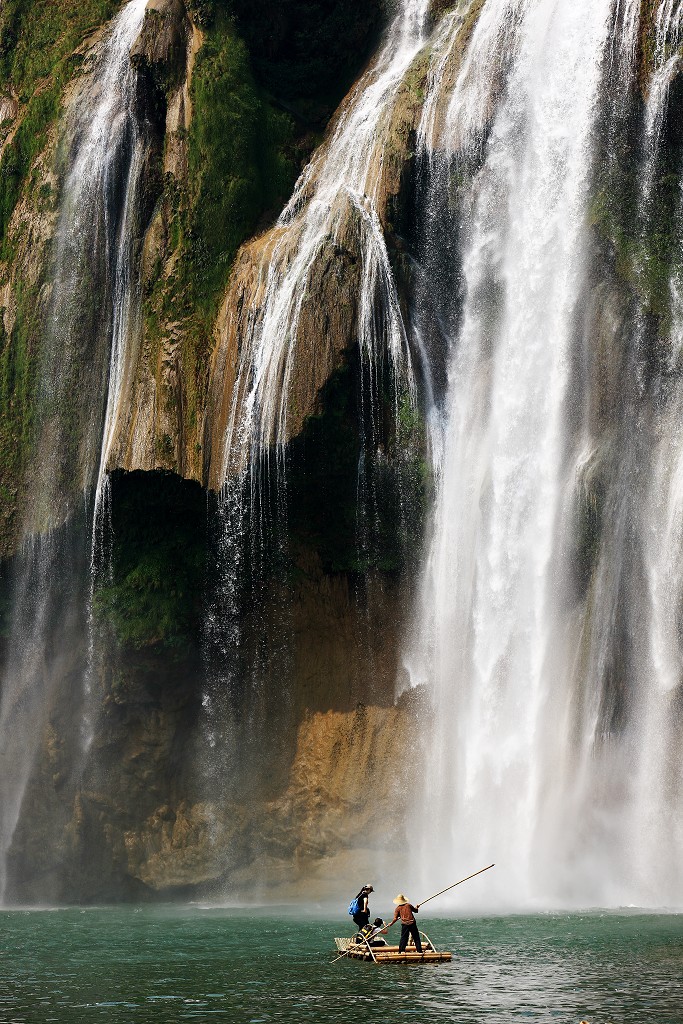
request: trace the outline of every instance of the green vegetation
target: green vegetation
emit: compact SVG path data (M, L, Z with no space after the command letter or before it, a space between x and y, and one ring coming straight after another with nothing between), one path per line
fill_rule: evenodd
M254 0L195 0L188 8L205 32L205 41L197 57L191 84L193 116L188 133L188 182L180 187L177 180L166 181L163 202L170 223L166 248L177 256L171 279L157 278L148 296L147 317L153 335L157 324L180 314L191 337L191 349L199 345L209 329L236 253L243 241L275 217L289 197L302 164L319 138L300 111L314 102L317 111L316 126L324 124L374 40L379 24L380 3L370 3L362 16L350 9L350 0L290 0L280 5Z
M16 498L22 481L31 441L34 416L33 394L35 383L32 371L32 359L35 333L37 286L17 288L17 318L10 336L6 336L3 324L3 312L0 308L0 551L6 551L10 545L14 528Z
M165 226L165 237L144 301L146 335L151 339L153 358L170 322L181 337L185 430L188 437L195 436L206 384L213 323L239 246L259 228L273 221L291 194L303 157L307 156L315 139L304 141L292 117L272 105L253 76L250 55L229 14L222 9L203 13L205 41L197 56L191 83L193 117L186 136L188 169L187 180L167 174L159 206Z
M228 270L239 246L254 230L265 211L275 212L289 196L297 170L285 151L292 140L292 124L289 117L272 109L262 98L252 76L249 56L245 44L237 35L230 20L224 16L216 19L198 56L192 83L192 99L195 112L188 136L189 194L182 225L187 236L190 279L193 303L211 315L216 294L224 287Z
M359 409L361 359L356 349L349 362L328 381L322 396L323 414L308 419L303 434L290 444L288 525L294 542L318 551L325 572L399 572L418 550L422 539L429 484L429 471L424 458L424 439L422 421L406 395L401 398L395 423L393 389L386 372L381 397L382 415L377 415L376 426L381 436L374 435L378 451L371 452L372 427L368 409Z
M57 116L63 84L60 75L49 82L45 89L32 98L22 116L21 122L13 138L4 151L0 167L0 257L6 258L12 254L7 242L7 230L11 216L20 197L23 185L36 158L46 144L49 126Z
M660 11L662 7L660 0L641 0L638 32L639 84L642 95L646 95L649 89L656 56L658 28ZM674 46L678 43L675 18L672 18L670 24L670 35L666 45L666 61L673 55Z
M200 642L206 555L206 499L200 486L168 473L119 473L112 477L112 577L95 593L95 610L99 623L112 629L116 641L124 648L135 650L165 648L171 656L181 657Z
M0 81L11 84L22 102L30 100L40 82L54 75L64 57L73 54L85 37L111 17L120 4L120 0L4 0L0 17Z
M120 4L115 0L5 0L0 9L0 91L13 93L19 102L19 113L13 137L4 149L0 166L0 259L9 264L17 255L25 224L10 238L8 228L13 211L23 194L35 212L43 212L55 202L52 187L41 179L40 172L30 173L48 141L49 133L60 114L64 90L82 66L78 49L86 38L114 13ZM6 550L11 544L15 521L15 508L29 458L36 420L35 393L41 331L39 300L42 278L34 273L44 254L37 247L31 255L33 263L30 284L18 274L14 286L16 314L11 332L6 333L0 316L0 486L3 499L0 505L0 550ZM76 434L65 433L75 445Z
M639 119L643 117L642 108L637 108L609 137L609 149L603 157L598 188L591 204L590 221L602 250L603 257L638 299L644 312L655 320L658 334L663 337L668 334L671 295L670 282L673 275L683 275L683 258L678 241L680 230L680 169L683 150L676 114L683 100L683 85L678 78L672 85L667 113L662 129L649 198L643 199L643 180L650 158L639 150L634 141L640 136Z
M647 224L643 225L638 206L638 199L629 188L630 182L623 180L616 186L613 178L599 190L592 204L590 218L599 235L612 249L616 272L639 297L646 311L659 318L666 318L669 310L671 273L682 263L677 241L677 207L680 188L678 175L671 173L659 175L654 191L656 198L649 213Z
M158 229L145 279L144 314L148 356L154 374L161 340L173 336L181 363L183 428L197 460L201 460L201 416L215 316L239 245L273 220L291 194L297 174L320 137L320 130L371 49L379 29L381 0L371 0L360 14L353 0L283 0L282 4L236 0L189 0L186 7L205 35L197 55L191 84L192 118L188 131L180 130L172 144L186 147L176 174L158 177L159 164L152 168L144 190L145 218L154 212ZM59 197L45 179L48 149L68 85L81 70L88 37L116 13L123 0L5 0L0 6L0 91L16 97L20 109L0 165L0 258L5 276L12 272L17 313L11 333L0 333L0 481L3 496L0 548L11 548L13 519L38 422L35 392L42 330L40 297L48 248L40 242L28 255L25 243L31 228L26 217L9 236L9 222L20 199L31 214L48 212ZM152 133L163 131L166 101L183 70L177 47L164 63L141 66L142 100ZM41 397L40 421L53 414L62 429L65 464L82 434L78 403L50 411ZM83 313L77 317L80 351L86 352L85 339L91 337L88 296L97 304L97 290L83 287ZM160 460L174 467L176 438L164 437L158 443ZM21 284L29 262L31 284ZM176 394L163 394L169 405L179 400Z
M0 256L8 255L5 247L7 226L31 166L45 145L49 128L59 114L63 90L82 63L75 52L85 38L111 16L119 4L114 0L4 0L0 13L0 88L13 90L21 105L18 127L12 141L5 149L0 166Z
M361 5L355 0L283 0L276 4L269 0L227 0L220 6L232 9L239 30L250 51L257 80L270 96L296 110L299 116L319 126L324 125L375 46L384 18L384 0L365 0Z

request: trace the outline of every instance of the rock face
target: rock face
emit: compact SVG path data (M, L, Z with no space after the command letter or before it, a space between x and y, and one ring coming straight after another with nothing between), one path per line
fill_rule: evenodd
M196 62L212 51L213 41L192 23L180 2L151 4L132 57L165 94L166 121L163 163L164 189L147 232L143 248L142 285L151 298L144 306L143 341L132 388L120 424L118 443L112 451L110 469L169 469L217 489L225 480L226 444L231 417L238 415L243 393L234 393L239 352L260 316L260 303L273 254L282 262L275 273L284 273L295 249L295 231L285 241L280 227L248 243L236 254L231 271L221 282L224 295L213 319L199 318L191 307L192 282L187 279L187 260L195 258L189 240L183 237L183 194L191 207L199 201L192 178L198 171L192 165L193 131L201 135L202 127L192 120L194 93L201 94L205 83L192 85ZM296 378L290 386L290 437L299 434L307 417L319 413L322 387L342 364L355 343L356 300L360 267L356 224L350 211L343 215L348 222L312 268L297 338ZM256 167L254 175L272 174L272 167ZM214 131L235 131L228 120ZM229 188L229 181L218 182L212 188ZM374 22L370 18L364 31L371 32ZM259 125L258 130L273 131L269 125Z
M0 161L5 146L12 138L14 125L19 111L19 104L17 99L12 95L0 95Z
M254 230L267 207L274 210L286 200L298 169L296 163L310 146L309 132L297 136L293 121L267 104L252 76L248 54L230 19L218 13L201 24L180 1L149 3L141 31L130 54L138 73L138 112L141 128L153 142L140 193L139 228L140 309L136 321L137 336L130 339L124 389L108 469L170 469L206 483L209 461L204 452L207 389L217 310L238 245ZM11 389L0 421L0 478L6 490L0 548L8 554L14 547L23 519L23 485L26 468L35 464L36 382L43 357L58 212L68 154L58 147L75 100L85 94L104 28L84 39L68 58L69 76L58 68L49 84L52 105L39 103L40 91L24 105L11 89L0 92L3 181L16 181L18 164L24 174L18 192L8 197L0 227L0 308L2 320L0 347L7 365L3 373ZM33 106L39 106L42 121L29 163L19 129L34 119ZM74 350L88 352L91 338L71 329L69 341ZM106 282L91 285L104 300ZM81 483L88 475L74 467L73 476ZM227 216L226 239L218 221ZM21 23L20 30L30 36L30 25ZM199 60L200 72L196 82L194 72ZM198 102L199 118L191 114Z
M377 579L377 594L371 605L351 587L348 576L324 574L316 558L299 555L299 582L264 592L259 608L242 623L243 656L248 665L256 662L263 637L287 637L270 661L261 666L255 690L247 680L235 721L226 707L216 703L208 720L201 709L206 688L200 651L189 648L170 661L168 652L154 646L103 661L94 698L93 739L85 761L74 761L83 700L81 681L85 649L74 647L68 690L63 689L51 711L11 852L12 899L23 902L57 899L78 902L106 899L149 899L191 894L284 894L317 877L313 890L324 897L346 871L350 888L361 861L370 869L389 839L401 840L401 811L408 789L403 776L415 766L405 758L405 745L418 711L417 697L394 704L398 637L405 614L405 592ZM359 864L345 862L348 850L363 850ZM284 600L289 608L286 630L280 627ZM217 749L211 736L220 733L222 745ZM328 876L325 863L337 873Z
M409 709L358 706L356 712L320 712L309 716L299 727L294 758L281 792L261 803L215 805L182 801L174 808L162 805L125 837L128 876L139 880L153 892L201 889L210 893L227 889L244 893L279 893L304 883L308 889L311 874L325 871L325 863L334 861L344 851L357 849L383 851L388 840L402 838L401 827L394 823L403 821L406 765L401 756L404 735L414 724ZM323 880L309 894L320 898L335 893L339 879L327 879L327 893Z
M15 373L24 363L24 374L15 379L14 393L5 395L6 402L2 416L2 456L0 460L0 479L3 489L3 500L0 506L0 551L7 555L15 548L22 525L26 487L26 472L29 467L28 451L32 413L32 382L27 373L32 356L37 363L41 328L45 315L50 292L45 277L57 220L55 197L58 181L53 162L57 136L53 132L47 148L37 159L32 167L43 194L38 202L38 188L30 189L17 205L10 223L13 244L12 261L0 259L0 341L9 373Z
M241 702L221 705L222 694L207 683L202 630L211 581L202 580L202 564L216 555L206 538L206 495L181 498L181 482L164 506L150 498L171 486L159 469L218 488L223 480L224 436L247 315L258 316L260 275L279 236L277 228L238 248L265 215L271 220L287 198L314 137L265 99L252 75L245 45L221 14L202 20L179 0L151 0L130 57L137 70L137 117L152 143L141 181L135 250L140 265L140 306L108 468L128 470L134 499L129 524L119 521L125 501L114 484L112 581L92 581L85 563L78 575L85 623L61 641L69 654L38 722L38 751L8 855L8 898L21 901L150 898L181 892L253 891L255 877L281 888L358 842L370 849L378 843L396 794L399 723L410 718L410 709L393 706L398 641L407 595L392 571L366 579L350 569L355 549L317 551L318 535L326 535L324 505L311 514L305 447L329 443L344 452L340 512L353 537L359 439L353 406L356 378L348 372L354 354L360 267L358 214L344 207L342 228L313 264L301 313L297 366L291 394L290 435L302 440L295 467L299 497L291 504L301 537L292 543L288 574L263 569L258 598L247 595L240 613ZM93 35L78 38L73 77L54 78L55 112L45 112L45 132L6 224L0 254L2 381L25 381L2 408L3 551L12 552L26 518L25 469L40 470L33 424L52 286L55 235L70 149L62 128L74 103L87 96L105 25ZM23 118L34 115L3 83L0 128L3 159ZM215 757L213 733L217 730L237 746L242 764L232 785L232 763ZM319 790L310 771L340 754L345 766ZM43 526L66 519L75 491L68 489L58 510L47 502ZM74 330L64 340L86 359L93 341ZM334 380L340 408L328 419L324 395ZM86 524L79 525L81 551L93 551ZM166 552L164 522L179 541ZM268 636L276 639L274 656L263 658ZM203 707L208 692L215 701L210 722ZM151 487L143 487L133 469L149 473ZM92 281L89 303L104 287ZM371 779L377 800L363 798ZM287 106L297 102L288 82Z
M189 173L187 137L192 115L191 85L195 60L205 38L200 29L191 22L182 3L160 1L148 6L140 36L131 53L132 61L151 78L165 112L164 141L162 160L163 190L159 196L143 242L140 273L142 294L149 293L159 279L170 281L182 255L172 243L173 207L171 197L176 190L187 186ZM201 480L201 436L197 427L188 435L184 413L188 405L187 383L183 361L184 325L176 309L156 322L152 333L149 320L143 321L140 354L130 376L130 390L124 401L118 427L117 441L111 452L109 468L141 469L174 468L186 477Z
M287 406L287 440L300 434L306 420L322 411L321 396L325 384L345 363L356 339L362 258L357 214L347 209L343 228L321 247L306 279L305 294L298 316L296 335L288 342L294 351L293 374L288 383ZM251 378L247 372L239 375L241 351L249 346L249 337L258 327L263 317L267 282L284 275L293 257L292 240L284 229L276 227L267 235L248 244L238 254L229 290L220 312L217 327L217 340L212 359L206 420L207 479L210 487L220 488L229 472L240 468L240 453L234 444Z
M147 67L158 77L162 77L172 84L186 77L187 66L186 59L187 42L191 31L191 26L182 0L149 0L140 34L129 53L134 64Z
M381 351L374 408L363 407L364 375L358 340L369 211L374 214L403 314L414 282L416 206L421 185L416 158L418 130L424 131L438 154L447 101L484 2L430 4L432 23L444 29L407 66L380 118L367 158L367 195L351 195L341 187L329 202L329 226L301 280L301 304L287 340L291 372L273 391L284 412L282 443L288 486L280 491L271 477L247 478L233 508L215 495L240 477L252 454L237 436L255 375L248 350L265 317L267 290L282 286L296 258L310 204L334 135L359 97L352 89L320 138L331 103L316 94L316 78L298 75L287 54L293 28L277 5L237 2L229 19L220 4L151 0L130 57L137 70L136 114L154 141L143 176L135 249L139 288L123 396L109 453L111 536L106 573L80 579L100 644L94 668L85 635L71 638L61 686L41 720L41 744L10 853L12 893L19 900L155 898L178 894L254 893L255 878L267 893L324 894L326 873L355 888L359 870L375 864L395 831L409 784L402 737L424 711L418 695L395 702L399 657L412 594L412 558L421 547L428 476L420 415L397 401ZM25 517L26 480L39 472L34 418L42 401L35 388L53 282L51 266L60 195L69 156L59 127L84 89L105 27L90 21L60 58L72 69L37 88L53 91L54 110L40 121L40 145L27 156L16 203L7 202L0 253L0 551L15 551ZM623 210L601 199L592 213L593 259L600 269L584 319L595 379L590 429L600 439L577 487L576 595L589 592L609 470L625 311L635 293L648 296L646 341L655 351L662 304L661 260L649 260L649 276L634 274ZM22 124L34 122L36 97L0 81L0 157L4 174ZM358 54L335 53L335 65L359 74L377 23L377 5L369 4L343 37L357 41ZM474 126L484 144L500 78L492 75ZM478 173L454 161L445 170L443 202L453 202L464 176ZM42 528L69 519L81 485L39 521ZM652 32L645 19L638 50L643 69L651 58ZM621 167L607 167L616 197L628 193ZM70 337L86 362L93 352L91 336ZM317 6L308 2L286 6L294 23ZM304 165L294 204L276 221ZM91 732L84 753L80 726L87 718ZM272 53L262 28L274 18ZM218 614L212 601L220 590L229 592ZM92 708L82 686L91 670ZM362 81L372 81L378 64L370 62ZM220 616L218 643L206 638ZM261 439L266 450L277 440L272 431ZM95 550L83 526L83 551ZM676 153L675 124L665 124Z
M197 235L216 228L199 227L213 217L207 206L219 192L235 190L243 234L255 226L262 209L245 219L239 195L249 177L265 179L256 204L285 201L297 170L289 155L296 145L310 146L308 135L292 139L292 121L269 112L252 81L242 42L218 15L203 29L181 0L151 0L130 57L139 75L139 112L144 131L154 137L141 191L139 258L140 306L128 352L125 383L107 469L171 470L215 489L225 480L230 419L239 416L247 375L241 381L242 391L234 392L240 353L259 319L266 274L284 275L297 245L298 226L277 227L246 243L238 253L234 243L216 252L210 287L201 281L208 243ZM4 551L12 550L20 524L24 468L34 462L32 427L37 399L30 386L39 366L49 304L52 252L65 164L59 149L59 123L53 120L8 224L6 255L0 254L0 306L8 351L22 343L26 349L28 389L7 420L5 485L16 498L4 504ZM357 340L359 280L362 268L359 214L341 195L337 229L311 266L295 342L294 377L288 390L287 437L299 436L308 417L320 414L324 385L349 359ZM391 226L401 220L399 197L409 177L426 64L424 58L405 79L372 155L377 211L392 243ZM210 149L215 141L235 131L280 135L284 141L259 164L252 139L239 159L257 161L243 168L244 181L226 157ZM102 32L80 43L77 58L85 75L72 81L63 92L66 122L69 108L85 90ZM0 140L5 148L25 113L12 92L0 95ZM212 91L220 74L238 90L235 109L226 111ZM73 345L86 351L89 340L74 337ZM235 229L228 225L230 239L240 239ZM343 105L330 132L344 115ZM224 121L208 122L220 113ZM86 470L73 476L82 482Z

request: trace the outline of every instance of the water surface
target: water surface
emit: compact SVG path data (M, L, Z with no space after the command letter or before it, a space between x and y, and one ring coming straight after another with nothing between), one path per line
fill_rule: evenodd
M422 924L438 947L452 950L454 961L443 965L374 965L343 960L333 964L333 936L349 934L347 921L291 911L212 909L193 906L0 911L0 1022L27 1024L99 1022L141 1024L220 1020L236 1024L267 1024L271 1022L349 1022L355 1020L408 1024L445 1021L472 1024L507 1024L514 1021L607 1024L683 1024L683 915L601 913L452 919L426 918Z

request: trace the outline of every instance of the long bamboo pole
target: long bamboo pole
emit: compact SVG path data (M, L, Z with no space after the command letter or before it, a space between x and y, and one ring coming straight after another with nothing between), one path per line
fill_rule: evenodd
M421 907L427 902L439 896L453 888L493 868L496 864L491 864L441 890L433 895L420 902L417 906ZM391 927L399 919L395 919L387 925L386 924L372 932L364 941L369 945L371 939L375 937L383 931ZM348 954L349 950L345 950L330 963L335 963Z
M474 877L491 869L496 864L492 864L450 885L431 896L420 902L417 906L421 907L427 902L439 896L453 888Z

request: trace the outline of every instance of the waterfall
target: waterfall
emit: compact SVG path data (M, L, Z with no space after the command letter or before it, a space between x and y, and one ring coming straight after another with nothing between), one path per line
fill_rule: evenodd
M663 372L655 427L648 459L649 471L641 512L640 528L643 536L643 560L646 567L644 586L646 596L643 621L634 622L634 629L641 628L646 641L638 648L637 724L633 734L631 810L625 826L636 839L631 872L652 901L664 902L680 889L683 878L678 857L683 839L683 766L681 762L681 682L683 678L683 645L681 641L681 616L683 612L683 391L683 283L679 268L674 267L669 275L670 319L667 357ZM683 5L675 0L662 0L656 15L653 67L646 110L647 167L642 186L644 211L647 216L657 200L655 178L670 86L680 60L683 24ZM677 244L680 249L683 208L677 200Z
M651 475L642 513L645 561L647 566L643 622L637 623L648 639L639 652L640 687L637 696L637 723L633 734L631 811L626 820L626 830L633 839L631 872L651 902L667 902L681 892L680 848L683 841L683 767L681 763L680 690L683 673L683 647L681 643L681 616L683 607L683 384L678 382L661 416L653 449ZM677 301L673 357L680 377L681 312L680 300Z
M258 461L273 445L281 460L288 437L288 407L290 383L297 352L297 333L309 275L325 243L341 235L351 211L358 215L362 234L363 279L358 334L362 354L370 367L385 349L397 376L405 375L411 387L412 377L409 353L383 234L379 228L376 205L383 156L380 126L390 110L403 76L423 44L428 5L427 0L402 0L401 8L389 30L381 52L344 103L332 135L302 173L292 197L278 221L272 240L257 271L262 291L260 309L253 313L246 338L242 340L231 412L224 447L222 479L251 459Z
M260 798L290 757L298 710L289 698L291 586L277 575L287 560L287 462L324 385L349 354L358 366L357 576L381 530L370 463L392 462L382 447L387 380L391 385L397 450L401 404L423 402L436 494L404 662L410 684L427 694L411 750L416 810L410 818L414 893L495 861L498 868L471 888L473 902L502 906L665 904L681 898L683 826L683 258L683 203L668 111L680 69L683 2L673 0L469 0L437 16L432 0L402 0L381 45L336 115L273 229L240 250L228 288L225 362L211 479L218 489L216 592L206 614L206 676L197 759L213 821L220 870L248 847L220 815L234 803ZM151 147L130 52L142 26L147 0L129 0L91 53L91 64L73 86L58 159L61 189L38 383L39 407L21 550L15 559L10 651L0 693L0 901L13 899L23 823L50 819L33 803L76 788L91 750L98 641L92 603L107 557L110 467L140 338L140 206ZM326 307L347 288L350 326L331 347L313 316L340 316ZM388 178L403 175L391 198L416 204L404 239L394 230ZM397 110L406 139L391 152ZM661 241L663 208L677 252Z
M9 660L3 681L0 703L0 748L3 757L0 810L0 900L10 896L8 856L37 753L58 691L69 688L76 718L83 712L83 683L92 667L79 662L78 640L90 633L88 660L92 661L92 572L87 571L94 558L104 498L107 465L137 326L138 298L134 266L135 220L139 182L148 148L137 126L135 114L136 76L128 55L142 25L147 0L131 0L120 12L94 54L94 69L80 81L64 127L63 146L65 168L55 242L51 293L40 366L38 441L29 481L24 545L16 561ZM90 545L77 521L95 492ZM87 742L87 721L75 730L75 747Z
M216 541L217 581L206 616L205 655L207 682L202 711L205 752L200 759L206 792L239 792L241 785L253 786L259 772L271 777L280 745L286 744L292 711L288 678L291 638L288 607L283 600L276 622L261 618L262 581L287 560L287 447L295 432L291 424L294 374L301 365L307 303L316 289L310 280L331 249L347 245L350 234L359 251L357 308L352 331L359 350L361 422L356 534L359 562L373 545L372 464L378 444L380 394L388 368L396 413L400 395L414 405L416 389L408 338L384 235L380 195L385 156L386 125L406 72L425 43L429 0L402 0L379 51L344 102L325 141L302 172L292 196L261 248L257 260L233 269L233 289L244 272L250 310L235 345L235 375L219 460L218 535ZM237 289L229 317L232 325L245 298ZM249 650L245 650L244 605L250 606ZM275 693L263 684L273 664L277 665ZM264 748L260 766L245 756L245 750Z
M335 253L351 247L357 260L357 288L349 333L358 348L361 451L358 465L356 541L359 561L372 549L374 524L372 465L378 447L380 396L387 377L393 385L394 413L400 397L415 403L416 389L411 352L384 235L381 194L387 123L404 76L425 42L428 0L402 0L376 57L345 99L325 141L302 172L291 199L271 230L233 270L228 301L228 331L237 334L231 356L238 365L225 367L218 383L221 397L229 391L220 441L218 527L216 542L217 580L206 616L205 648L207 681L202 713L203 753L199 760L206 794L244 795L260 778L261 790L270 783L281 750L295 730L290 680L292 650L291 601L285 595L274 618L264 610L279 582L271 583L288 559L288 446L301 424L292 425L297 372L310 373L313 400L318 352L310 352L311 368L306 367L306 304L316 300L314 274L329 259L333 281L348 272ZM319 316L331 315L321 302ZM240 324L241 309L246 306L249 312Z
M660 816L656 841L666 844L669 874L660 886L646 887L635 869L643 827L631 832L634 799L628 780L634 768L633 750L642 743L638 761L648 757L643 732L661 730L661 716L637 713L638 698L618 699L617 683L626 686L633 668L618 674L619 647L629 645L616 620L625 611L640 636L644 627L623 607L632 599L639 565L632 538L636 487L648 447L626 400L616 435L599 439L580 423L591 405L589 310L593 261L588 224L598 148L601 108L618 26L623 63L633 63L637 8L604 0L540 0L535 4L489 0L478 20L442 118L431 119L422 135L432 180L459 182L459 208L447 224L461 239L457 265L438 286L443 321L450 324L443 446L433 527L412 643L404 659L413 683L427 683L435 708L423 738L427 781L419 851L432 876L497 860L497 879L486 881L492 903L641 901L672 893L674 841ZM574 508L599 459L612 466L596 570L584 603L576 601L576 564L571 550ZM662 533L667 539L669 573L680 563L676 453L681 441L666 423L652 489L669 495ZM675 685L680 685L676 611L660 624ZM425 216L427 253L444 245L445 224ZM656 560L651 566L653 610L671 590ZM638 317L634 320L630 362L634 394L638 382ZM463 300L455 317L453 273L461 275ZM646 670L633 688L653 692ZM618 727L627 706L635 716L629 726ZM663 810L675 790L660 786Z
M680 40L679 36L683 14L683 7L678 0L663 0L656 13L654 52L653 58L654 70L651 78L647 106L647 133L649 137L655 137L655 142L661 128L663 114L670 84L680 64L681 56L679 50Z
M135 112L137 77L128 54L139 33L146 8L146 0L131 0L115 20L98 56L95 70L71 108L67 130L68 170L63 186L58 228L49 341L52 357L49 364L49 386L61 393L66 387L63 340L66 332L81 329L86 287L93 279L101 285L103 302L92 318L105 340L103 358L98 362L89 408L98 410L84 436L81 489L86 490L94 483L97 509L101 504L108 460L115 434L127 369L132 362L130 341L137 332L139 285L134 270L135 223L139 185L149 143L139 129ZM73 373L76 354L67 353L67 369ZM102 396L106 396L103 423L101 417Z

